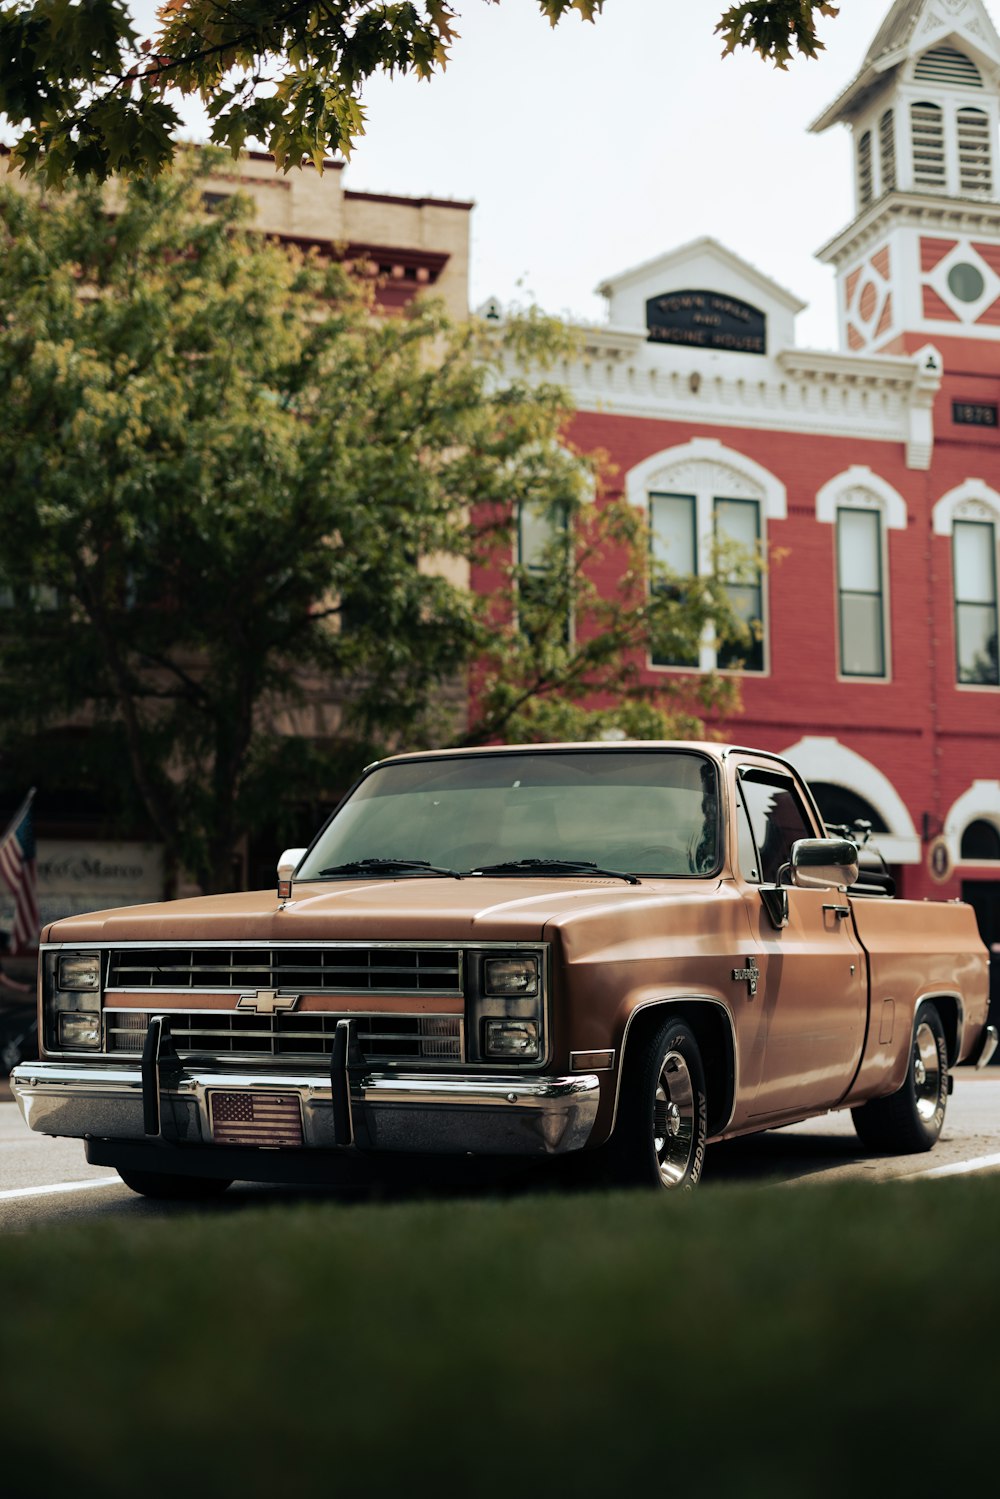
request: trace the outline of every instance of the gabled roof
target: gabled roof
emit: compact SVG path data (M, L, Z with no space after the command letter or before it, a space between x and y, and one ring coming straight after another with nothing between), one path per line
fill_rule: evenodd
M1000 40L982 0L950 0L943 6L932 0L895 0L874 37L858 74L841 94L809 127L815 134L840 121L852 118L875 90L884 88L902 64L933 46L949 42L970 53L992 76L994 83L1000 81Z
M862 73L871 65L886 55L906 46L910 40L925 0L896 0L880 27L868 50L861 69Z
M639 265L608 278L597 287L598 293L608 298L618 291L638 282L659 282L696 259L705 256L728 270L761 295L795 313L801 312L807 304L711 236L701 236Z

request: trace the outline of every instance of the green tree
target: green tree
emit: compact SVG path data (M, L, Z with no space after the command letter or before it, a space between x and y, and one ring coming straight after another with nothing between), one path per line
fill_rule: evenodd
M5 702L0 741L9 765L53 746L73 763L48 770L71 786L94 784L140 813L175 869L186 867L208 891L230 886L234 849L287 799L336 787L370 756L398 746L622 728L656 734L695 726L700 706L734 702L733 688L696 678L693 694L644 688L638 666L653 639L693 641L710 619L720 632L739 631L716 584L647 590L644 533L624 502L599 504L600 464L559 446L570 412L545 369L568 352L573 335L535 312L512 318L500 331L480 321L454 326L437 303L417 300L403 317L378 318L343 267L270 246L239 221L250 209L239 197L208 215L198 193L202 159L118 193L114 214L95 184L67 194L0 193L0 373L6 398L0 437L0 589L0 664ZM525 568L510 561L515 518L529 505L561 514L564 536L542 559L542 587L528 598ZM474 666L481 710L468 730L463 710L465 671ZM615 599L602 602L591 579L614 565L621 579ZM471 593L461 577L471 566L490 586Z
M0 8L0 111L18 135L14 157L25 168L41 167L51 184L70 176L156 174L173 158L178 117L166 96L172 90L201 97L212 119L212 141L238 152L249 138L263 142L284 169L309 157L319 166L329 152L347 153L365 126L360 97L364 82L378 71L409 73L425 78L445 67L460 16L455 0L198 0L164 0L155 38L139 38L126 0L12 0ZM752 0L726 7L717 26L727 53L744 46L784 67L795 52L811 57L824 46L817 36L817 17L837 15L837 6L822 0ZM552 26L571 11L590 22L604 9L604 0L536 0Z

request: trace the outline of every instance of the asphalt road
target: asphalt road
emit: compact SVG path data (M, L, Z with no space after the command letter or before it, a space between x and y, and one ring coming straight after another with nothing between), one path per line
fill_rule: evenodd
M877 1159L866 1154L856 1136L848 1113L832 1114L800 1124L711 1147L708 1153L704 1184L755 1181L773 1186L825 1181L864 1180L879 1182L901 1178L938 1179L947 1175L1000 1170L1000 1068L978 1074L958 1073L942 1139L931 1154ZM77 1220L92 1221L109 1217L161 1217L192 1210L148 1201L130 1192L111 1170L87 1165L81 1141L50 1139L28 1131L4 1086L0 1086L0 1232ZM273 1203L313 1193L238 1183L209 1212L237 1212L249 1205ZM437 1183L437 1190L469 1190L469 1180L445 1181ZM367 1190L354 1186L347 1190L354 1201ZM371 1190L386 1191L384 1184Z

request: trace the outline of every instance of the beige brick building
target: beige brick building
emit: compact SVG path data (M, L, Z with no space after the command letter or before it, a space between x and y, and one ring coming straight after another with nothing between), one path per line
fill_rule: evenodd
M207 202L239 190L250 195L257 205L254 227L283 241L327 252L353 264L358 273L376 279L376 303L387 311L398 310L423 290L441 297L451 315L459 320L468 314L469 230L471 202L427 197L420 198L355 191L343 186L344 163L329 161L321 175L310 163L285 175L276 171L272 156L251 151L204 181Z

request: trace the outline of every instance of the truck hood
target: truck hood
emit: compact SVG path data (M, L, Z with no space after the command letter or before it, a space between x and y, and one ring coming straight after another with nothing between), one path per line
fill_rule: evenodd
M593 915L631 915L641 907L706 893L715 882L650 880L637 887L610 879L551 877L484 877L461 878L416 878L304 883L295 887L293 900L282 903L269 891L188 899L95 912L57 920L43 934L43 940L73 944L93 942L231 942L388 940L495 941L538 940L549 923L563 924Z

